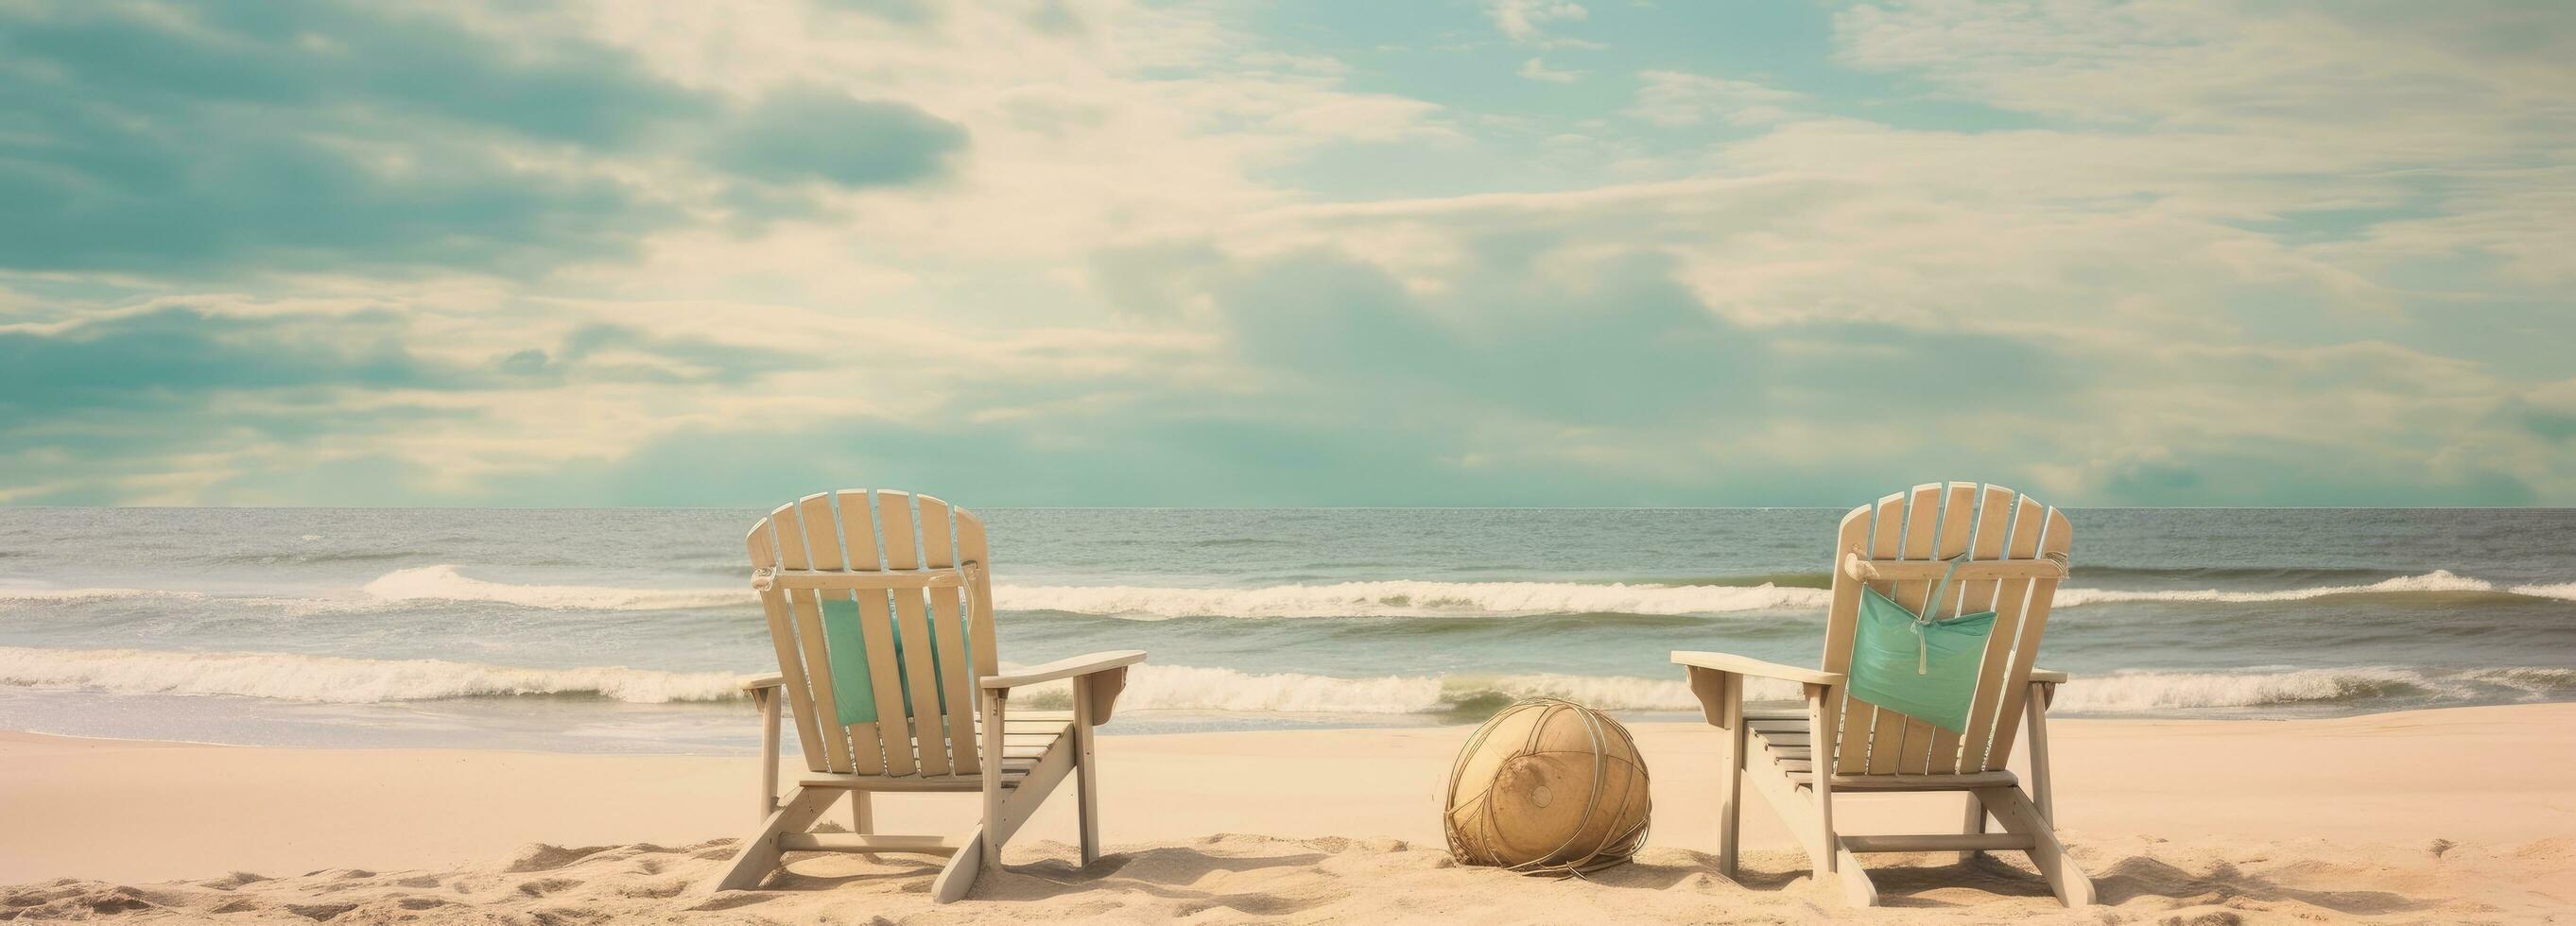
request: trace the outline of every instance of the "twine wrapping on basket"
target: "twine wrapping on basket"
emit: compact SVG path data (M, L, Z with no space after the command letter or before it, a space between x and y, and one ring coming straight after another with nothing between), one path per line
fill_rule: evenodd
M1650 809L1649 776L1628 730L1604 714L1566 700L1538 697L1523 699L1497 713L1474 733L1454 763L1446 796L1445 832L1453 857L1465 864L1496 866L1526 874L1550 876L1579 875L1629 861L1645 843Z

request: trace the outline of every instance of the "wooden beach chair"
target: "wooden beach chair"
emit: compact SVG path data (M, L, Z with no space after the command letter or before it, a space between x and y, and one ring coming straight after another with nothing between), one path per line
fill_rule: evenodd
M756 889L791 851L919 853L950 856L932 886L939 903L964 897L983 866L998 866L1000 849L1069 773L1076 778L1081 854L1086 865L1100 854L1093 727L1108 721L1129 667L1146 659L1140 651L1101 652L1002 674L997 664L985 528L979 517L934 498L886 490L813 494L776 510L752 528L747 539L754 579L782 673L745 684L763 716L759 827L702 890ZM984 812L979 826L955 837L878 834L872 825L871 796L883 792L980 793ZM1073 682L1070 711L1007 710L1013 690L1058 679ZM792 717L806 769L782 800L776 793L782 702ZM853 804L851 833L807 831L845 794Z
M2044 712L2064 674L2034 668L2034 660L2073 537L2063 513L2003 487L1954 482L1922 485L1852 511L1840 521L1821 669L1794 668L1722 653L1675 651L1709 723L1729 733L1731 745L1721 787L1720 868L1731 879L1736 873L1743 782L1748 777L1801 841L1819 883L1838 877L1843 896L1858 906L1875 905L1878 896L1858 856L1873 853L2024 851L2057 896L2070 908L2090 905L2094 889L2054 835ZM1965 730L1958 733L1848 696L1846 681L1865 585L1931 620L1992 610L1997 614L1977 672ZM1965 832L1916 835L1842 835L1835 826L1831 796L1853 792L1964 793L1968 799ZM1755 711L1744 706L1747 677L1799 683L1803 690L1803 709ZM2006 766L2018 727L2028 728L2029 792ZM1940 602L1924 603L1952 557L1970 553ZM1987 815L2002 823L2003 833L1986 833Z

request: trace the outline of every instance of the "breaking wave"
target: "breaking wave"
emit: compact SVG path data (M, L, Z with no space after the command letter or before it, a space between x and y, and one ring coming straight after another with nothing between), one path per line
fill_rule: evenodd
M2437 593L2497 593L2514 596L2576 601L2576 583L2532 584L2504 587L2488 580L2459 576L2444 569L2421 575L2392 578L2373 583L2321 586L2286 590L2238 591L2211 589L2185 590L2134 590L2060 589L2055 600L2057 608L2116 602L2160 602L2247 603L2293 601L2348 595L2395 595Z
M567 585L528 585L493 582L464 577L451 564L397 570L371 581L360 590L375 601L402 602L422 600L492 602L535 608L609 610L660 610L748 605L753 599L748 587L733 589L647 589Z
M0 684L124 694L221 695L322 703L359 704L489 696L582 696L644 704L732 700L741 675L725 672L672 672L621 667L520 668L434 660L378 660L295 654L244 652L176 652L133 650L66 650L0 647Z
M2396 668L2340 668L2275 671L2209 672L2126 671L2079 677L2061 688L2052 711L2105 714L2144 713L2210 708L2247 708L2309 704L2352 704L2401 699L2434 702L2481 700L2534 700L2576 693L2576 669L2513 667L2438 673Z

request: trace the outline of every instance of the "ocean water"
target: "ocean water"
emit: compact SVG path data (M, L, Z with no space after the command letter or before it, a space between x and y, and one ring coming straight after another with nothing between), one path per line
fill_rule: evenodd
M0 729L257 744L474 746L571 751L718 753L751 751L758 732L733 680L776 670L743 555L742 534L762 513L748 510L0 509ZM1557 694L1640 718L1680 717L1695 708L1667 652L1715 648L1798 665L1817 660L1836 510L1814 509L989 509L1002 659L1026 665L1099 649L1148 649L1107 732L1465 723L1521 694ZM2074 575L2059 593L2040 662L2077 673L2055 711L2078 716L2292 717L2576 698L2576 510L2077 509Z

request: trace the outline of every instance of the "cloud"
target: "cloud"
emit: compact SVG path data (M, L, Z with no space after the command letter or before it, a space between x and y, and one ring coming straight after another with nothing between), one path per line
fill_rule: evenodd
M711 154L713 162L743 175L779 182L825 181L852 188L909 184L945 174L950 160L967 145L967 134L961 127L902 102L858 99L833 91L811 87L773 92L745 110Z
M1588 10L1580 4L1566 0L1487 0L1486 11L1498 29L1514 42L1524 44L1539 43L1548 39L1544 27L1553 22L1578 22L1588 18Z
M60 322L0 325L0 446L0 468L58 487L63 499L235 498L224 485L275 466L294 469L376 455L428 471L436 457L426 447L466 434L487 442L514 410L546 403L548 395L633 401L661 391L664 411L687 389L752 387L760 379L812 367L811 359L774 350L659 336L616 324L565 318L456 319L414 306L384 305L341 307L180 301L81 314ZM444 324L488 325L471 338L439 333ZM532 427L527 436L579 431L567 421ZM493 345L541 343L505 353L471 343L484 337ZM161 495L176 486L195 494Z
M360 6L296 3L199 8L191 15L127 4L14 7L0 39L0 108L12 113L0 138L0 199L12 203L12 221L0 226L0 268L202 273L238 263L309 268L372 264L442 264L515 272L566 260L629 253L640 228L666 220L649 193L616 179L509 155L507 147L569 144L617 149L640 143L653 122L698 110L694 95L646 77L631 58L600 45L566 44L534 57L506 53L491 39L438 20Z
M724 171L779 184L814 180L855 188L908 184L943 177L966 133L908 103L795 85L740 101L667 79L631 50L568 31L540 15L491 22L398 4L300 1L176 9L128 1L0 9L0 109L0 192L17 219L0 227L0 270L116 272L174 279L265 272L395 272L431 268L527 277L571 264L632 259L655 230L684 225L712 206L756 217L810 213L827 204L735 191L712 201ZM696 138L714 138L703 164L691 159Z
M1652 70L1639 73L1642 85L1628 113L1656 125L1674 127L1695 125L1714 120L1749 126L1784 121L1805 98L1800 94L1749 81L1720 78L1668 70Z
M338 385L366 388L436 388L457 386L459 373L423 363L400 345L401 321L390 312L372 311L334 319L327 332L277 319L210 315L180 307L154 307L141 311L88 318L51 326L0 326L0 423L24 425L113 409L194 407L211 393L232 390L283 390Z
M939 12L935 4L921 0L823 0L822 5L828 8L847 10L871 16L888 22L906 25L921 25L935 20Z
M1521 76L1527 79L1545 82L1569 84L1580 80L1587 72L1579 70L1561 70L1548 68L1541 59L1533 57L1524 62L1517 72Z

